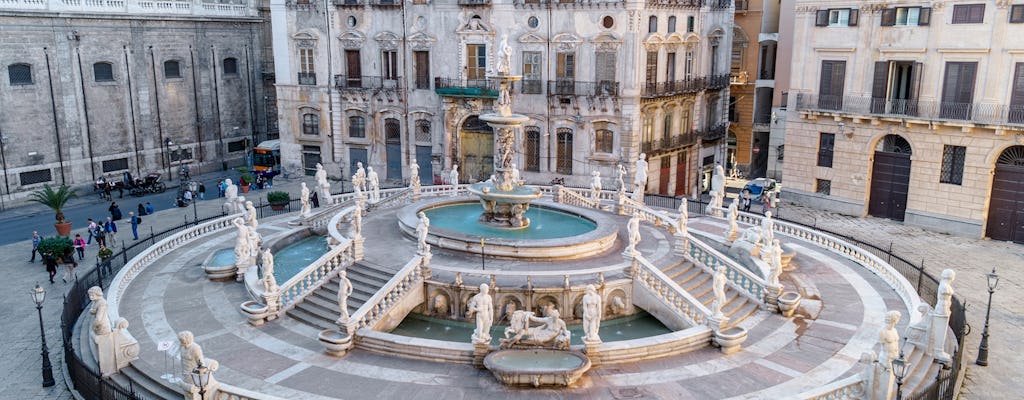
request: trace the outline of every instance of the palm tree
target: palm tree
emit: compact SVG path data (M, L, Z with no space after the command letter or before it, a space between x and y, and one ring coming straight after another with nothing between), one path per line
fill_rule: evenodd
M68 185L61 185L56 191L49 185L45 185L43 189L34 192L30 194L29 200L47 206L56 212L55 216L58 224L65 224L65 218L62 209L70 199L77 197L77 195Z

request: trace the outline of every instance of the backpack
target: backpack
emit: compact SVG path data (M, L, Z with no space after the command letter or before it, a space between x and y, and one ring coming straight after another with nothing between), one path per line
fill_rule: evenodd
M142 224L142 218L137 216L136 219L136 224Z

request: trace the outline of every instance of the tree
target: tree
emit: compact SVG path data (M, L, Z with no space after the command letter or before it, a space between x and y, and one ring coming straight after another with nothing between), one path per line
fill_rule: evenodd
M62 210L69 200L78 196L68 185L61 185L56 191L49 185L45 185L43 189L30 193L29 200L46 206L54 210L57 223L61 224L65 222L65 217Z

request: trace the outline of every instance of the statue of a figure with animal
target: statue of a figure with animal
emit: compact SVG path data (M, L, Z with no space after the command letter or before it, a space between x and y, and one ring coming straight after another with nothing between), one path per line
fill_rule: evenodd
M515 347L542 347L563 350L567 350L569 346L571 335L564 322L561 318L557 309L552 309L546 317L536 317L533 312L521 310L513 311L510 320L510 326L504 330L505 338L500 340L500 348L505 349ZM531 326L533 322L543 324L532 328Z

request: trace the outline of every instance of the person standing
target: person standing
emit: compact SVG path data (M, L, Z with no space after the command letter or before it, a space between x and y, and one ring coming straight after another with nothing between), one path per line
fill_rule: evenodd
M33 231L32 242L32 253L30 263L34 263L37 252L38 245L40 244L42 238L40 236L37 231ZM52 284L52 278L51 281Z
M79 257L79 260L84 260L84 255L87 244L85 239L81 238L81 234L76 234L73 243L73 245Z
M93 227L92 235L100 246L104 246L106 242L105 237L105 231L104 226L100 223L94 223L94 229Z
M49 280L51 284L55 283L54 278L57 272L57 260L53 257L45 255L41 255L47 271L49 275Z
M206 189L204 183L200 182L199 181L198 188L198 195L200 200L205 200L205 195Z
M87 244L91 244L97 225L93 219L89 217L88 222L87 230L88 234Z
M771 205L771 201L770 196L767 191L768 190L763 190L762 193L760 200L762 204L762 214L766 213L766 212L770 211Z
M105 243L110 245L108 247L116 247L116 239L117 229L116 222L110 217L108 217L104 227L106 237L105 238Z
M108 209L111 215L113 221L117 221L121 219L123 215L116 202L112 202Z
M138 203L137 210L137 215L140 216L147 215L145 208L142 203Z
M744 190L741 199L741 203L743 207L743 211L745 212L749 212L751 205L751 195L749 190Z
M227 185L224 179L222 179L218 181L218 197L225 197L226 189L227 189Z
M139 221L140 223L140 218L133 213L134 212L129 212L131 227L132 228L133 240L138 240L138 236L137 232Z
M319 203L318 192L314 191L310 199L313 208L317 208L319 207Z
M150 202L147 202L145 208L147 216L148 215L152 214L156 211Z

